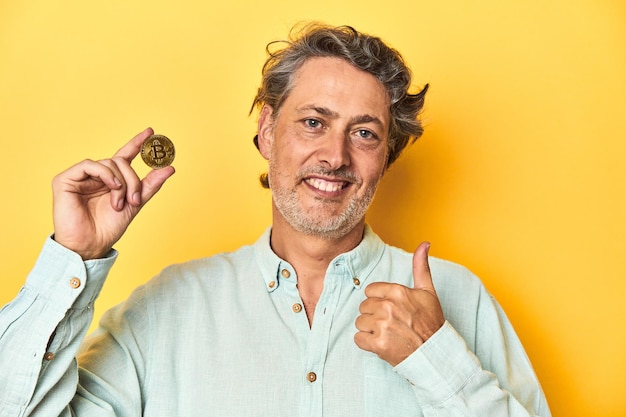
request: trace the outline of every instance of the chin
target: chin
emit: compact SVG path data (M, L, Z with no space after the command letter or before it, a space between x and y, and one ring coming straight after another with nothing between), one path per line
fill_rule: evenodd
M333 240L341 238L347 235L355 229L358 225L362 223L362 219L356 220L341 218L345 216L338 216L338 217L329 221L327 217L324 222L316 222L309 219L305 222L303 218L298 220L289 222L294 229L299 232L307 235L329 240Z

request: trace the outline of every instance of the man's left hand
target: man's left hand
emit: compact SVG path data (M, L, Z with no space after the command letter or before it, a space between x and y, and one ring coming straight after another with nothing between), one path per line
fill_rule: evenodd
M413 256L413 266L414 288L409 288L400 284L381 282L376 282L367 286L365 290L366 299L360 305L360 314L355 323L358 330L354 338L355 342L361 349L375 353L393 366L399 364L424 343L444 324L445 319L432 280L428 260L429 243L425 242L418 246Z

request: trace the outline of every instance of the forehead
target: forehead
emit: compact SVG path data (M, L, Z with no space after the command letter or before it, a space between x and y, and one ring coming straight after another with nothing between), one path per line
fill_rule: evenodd
M351 117L367 115L378 118L388 126L390 110L390 99L382 83L372 75L339 58L317 57L306 61L295 73L291 90L283 105L298 109L314 106L326 108L342 116Z

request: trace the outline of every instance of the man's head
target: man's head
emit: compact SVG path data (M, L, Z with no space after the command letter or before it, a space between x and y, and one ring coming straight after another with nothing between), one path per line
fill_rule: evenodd
M258 140L259 151L269 162L268 182L272 192L274 211L273 221L274 230L293 230L307 235L331 239L342 238L354 231L360 236L359 225L363 225L365 215L387 165L390 119L388 95L382 84L372 75L359 69L342 59L330 57L316 57L306 61L295 73L293 87L277 115L269 105L264 106L259 117Z
M399 53L385 44L378 38L361 33L348 26L333 27L317 24L310 24L299 30L292 31L289 41L283 42L287 46L278 50L271 49L277 42L268 45L268 58L263 68L262 84L251 106L261 108L266 105L273 109L273 118L279 114L283 103L292 90L296 72L307 60L317 57L334 57L344 60L359 69L372 75L381 82L387 93L389 100L390 123L388 135L388 153L386 167L396 160L411 139L415 140L420 137L423 131L421 124L417 117L423 106L428 84L417 94L408 93L411 86L411 73ZM260 180L264 187L269 187L267 176L263 175ZM257 136L254 143L258 147Z

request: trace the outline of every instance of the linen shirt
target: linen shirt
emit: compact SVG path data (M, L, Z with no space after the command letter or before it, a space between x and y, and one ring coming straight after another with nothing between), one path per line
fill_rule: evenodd
M329 264L311 328L297 289L298 277L293 267L270 250L270 228L255 243L238 250L169 267L151 281L135 290L127 301L103 314L99 328L82 342L92 319L94 302L117 255L114 250L104 259L83 262L78 255L48 239L19 296L0 311L0 416L151 416L261 416L265 417L348 416L396 417L409 416L550 416L547 403L528 359L504 312L476 277L459 265L431 257L429 261L434 284L446 318L445 325L396 368L354 344L355 324L366 285L376 281L393 282L412 287L412 254L385 244L367 226L362 242L353 250L338 256Z

